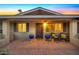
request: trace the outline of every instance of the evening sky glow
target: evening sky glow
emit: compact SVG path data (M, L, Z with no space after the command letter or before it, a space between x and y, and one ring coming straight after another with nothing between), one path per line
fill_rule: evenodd
M16 11L19 9L22 9L22 11L26 11L37 7L42 7L50 10L59 12L63 14L79 14L79 4L0 4L0 15L14 15L20 12Z

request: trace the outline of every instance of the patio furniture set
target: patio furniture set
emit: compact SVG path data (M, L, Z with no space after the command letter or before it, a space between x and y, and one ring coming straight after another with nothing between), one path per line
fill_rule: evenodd
M63 33L46 33L45 36L45 40L48 41L54 40L55 41L67 41L68 43L69 39L69 35L67 33L61 32ZM30 40L34 39L34 35L33 34L29 34L29 38Z

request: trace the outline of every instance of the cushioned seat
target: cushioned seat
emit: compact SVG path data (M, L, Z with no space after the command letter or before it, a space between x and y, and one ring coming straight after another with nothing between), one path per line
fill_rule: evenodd
M68 39L68 34L63 32L64 33L60 33L60 40L65 40L66 42L69 38Z

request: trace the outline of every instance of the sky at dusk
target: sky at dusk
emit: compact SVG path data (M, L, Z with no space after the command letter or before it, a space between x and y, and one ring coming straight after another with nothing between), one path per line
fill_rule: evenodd
M63 14L79 14L79 4L0 4L0 15L14 15L20 12L18 12L18 9L22 9L22 11L26 11L37 7L41 7L54 11L59 12Z

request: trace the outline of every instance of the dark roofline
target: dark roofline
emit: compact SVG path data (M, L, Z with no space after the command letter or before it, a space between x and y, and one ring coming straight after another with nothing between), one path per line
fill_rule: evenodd
M65 15L58 12L50 10L46 8L40 7L36 7L38 8L35 8L22 12L16 15L22 15L26 13L28 13L35 10L41 10L39 9L44 10L45 10L51 13L54 13L58 15Z

